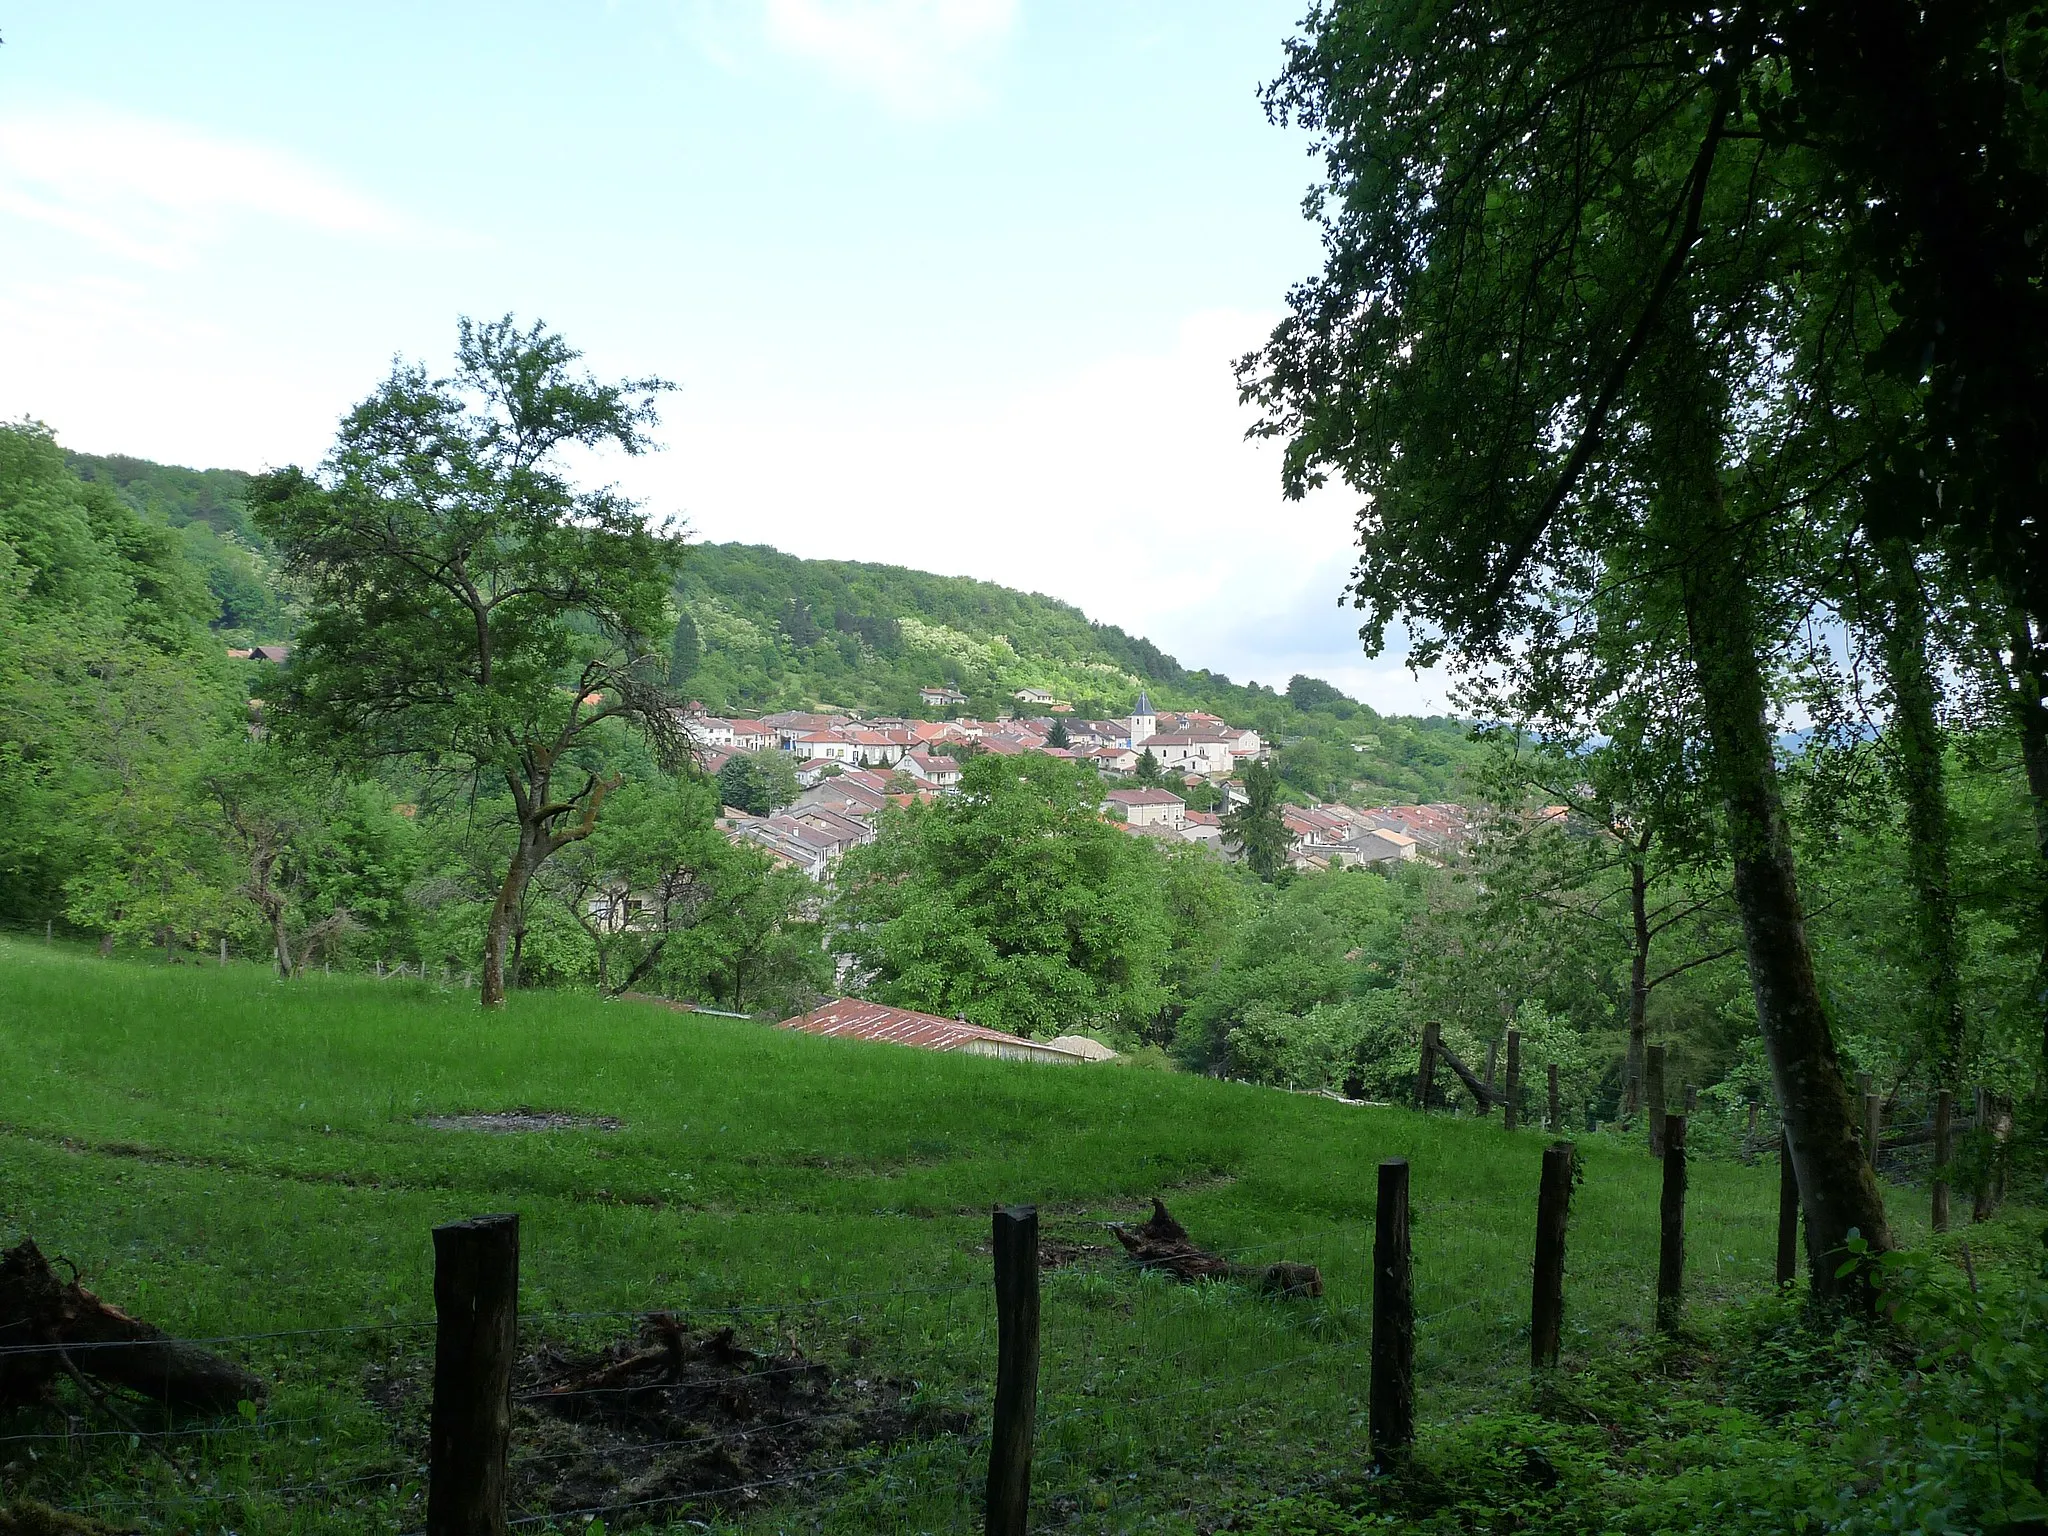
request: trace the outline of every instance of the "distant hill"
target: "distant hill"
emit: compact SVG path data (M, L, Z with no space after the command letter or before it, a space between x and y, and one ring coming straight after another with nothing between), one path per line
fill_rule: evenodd
M766 546L731 543L695 545L677 594L687 622L678 625L678 662L688 692L714 709L748 714L814 705L907 715L934 714L918 697L919 688L949 684L968 696L954 713L982 716L1017 710L1016 689L1046 689L1081 715L1126 716L1142 685L1159 709L1204 709L1280 743L1282 778L1308 795L1421 800L1458 798L1477 752L1462 721L1381 715L1322 680L1297 676L1284 689L1235 683L1223 674L1188 668L1145 638L1094 621L1068 602L991 583L872 563L800 559Z
M1160 709L1202 709L1256 730L1279 747L1283 780L1304 795L1370 801L1459 799L1477 751L1461 721L1381 715L1322 680L1297 676L1282 691L1187 667L1148 640L1091 620L1071 603L986 582L872 563L802 559L759 544L694 545L679 587L676 656L683 690L716 710L751 714L810 705L908 715L936 713L917 696L921 686L953 685L969 699L953 713L989 716L1017 709L1017 688L1044 688L1082 715L1126 716L1142 685ZM81 478L107 483L139 510L179 530L188 554L222 604L217 628L243 641L289 639L292 616L261 539L247 523L242 500L248 476L231 469L194 470L127 456L70 454L66 458Z

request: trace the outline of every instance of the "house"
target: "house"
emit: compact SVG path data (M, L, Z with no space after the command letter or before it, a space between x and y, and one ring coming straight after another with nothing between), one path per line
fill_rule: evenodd
M1109 791L1104 795L1103 806L1106 812L1121 812L1123 821L1134 827L1161 825L1177 828L1185 822L1185 802L1178 796L1160 788L1121 788Z
M732 735L732 744L737 751L751 753L774 749L778 745L774 728L759 720L735 719L729 722Z
M1145 739L1145 746L1152 751L1162 767L1170 771L1193 772L1208 776L1228 775L1236 765L1231 750L1236 734L1214 726L1196 724L1182 730L1156 733Z
M873 840L873 830L848 818L837 818L814 808L808 821L786 813L763 818L729 813L717 822L732 843L750 843L764 849L777 863L802 870L811 880L823 882L849 846Z
M796 750L796 743L802 738L832 731L836 727L844 723L842 717L824 714L790 711L764 715L758 723L774 733L776 748L786 751Z
M950 756L935 756L923 751L912 751L901 759L900 766L905 772L922 783L943 789L957 785L961 777L961 766Z
M1103 745L1095 748L1085 754L1086 760L1094 764L1102 772L1118 775L1128 775L1136 770L1140 755L1127 746L1113 745Z
M840 733L843 738L852 744L855 751L855 760L863 765L892 766L916 745L915 738L909 732L851 728Z
M781 1028L830 1037L1049 1064L1082 1064L1096 1058L1089 1054L1022 1038L964 1021L843 997L781 1024Z
M839 734L828 731L815 731L793 736L784 750L792 751L807 759L819 759L846 764L856 764L861 760L858 745Z
M283 644L253 645L247 652L248 659L275 664L282 664L288 661L292 653L292 646Z
M966 695L953 686L922 687L919 691L921 701L928 706L943 707L967 703Z
M1401 833L1380 829L1374 829L1360 834L1343 846L1342 852L1351 856L1357 862L1366 864L1414 860L1417 855L1417 840Z
M1014 698L1020 702L1039 705L1050 706L1055 703L1055 696L1049 691L1033 687L1026 687L1015 690Z
M731 748L735 746L733 723L730 719L705 715L685 718L682 727L685 734L694 742L701 746Z

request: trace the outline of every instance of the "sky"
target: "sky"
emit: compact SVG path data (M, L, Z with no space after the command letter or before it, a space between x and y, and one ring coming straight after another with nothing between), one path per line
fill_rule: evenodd
M1321 675L1385 711L1441 708L1441 681L1361 653L1344 591L1355 501L1340 488L1291 504L1280 495L1276 448L1247 441L1230 365L1264 335L1321 251L1300 204L1317 171L1305 137L1267 122L1256 93L1277 72L1303 0L668 0L280 5L272 0L25 0L0 13L0 419L40 418L73 449L251 469L319 460L342 413L402 358L446 364L459 315L546 320L602 375L669 378L661 454L597 468L702 539L762 542L804 556L884 561L1046 592L1238 681Z

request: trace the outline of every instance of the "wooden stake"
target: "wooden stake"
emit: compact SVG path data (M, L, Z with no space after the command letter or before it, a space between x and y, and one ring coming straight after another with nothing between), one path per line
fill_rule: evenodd
M1409 1233L1409 1166L1406 1159L1396 1158L1380 1162L1376 1202L1368 1415L1369 1442L1376 1461L1383 1467L1400 1458L1415 1439L1413 1342L1414 1314Z
M1424 1112L1429 1108L1432 1091L1439 1027L1435 1022L1427 1022L1424 1027L1423 1040L1416 1089L1416 1107Z
M1866 1092L1863 1099L1863 1129L1868 1161L1873 1171L1877 1169L1880 1146L1881 1118L1881 1098L1876 1092Z
M1776 1283L1781 1287L1792 1284L1797 1274L1798 1238L1801 1211L1798 1181L1788 1131L1781 1131L1779 1205L1776 1262Z
M985 1530L988 1536L1024 1536L1027 1532L1039 1357L1039 1283L1038 1214L1035 1205L996 1207L993 1214L995 1283L998 1318L998 1362L989 1457Z
M1645 1049L1645 1100L1649 1145L1652 1156L1661 1157L1664 1153L1666 1114L1665 1079L1665 1046L1651 1045Z
M1554 1062L1547 1065L1548 1113L1547 1126L1553 1133L1562 1130L1562 1113L1558 1069Z
M1506 1101L1504 1107L1504 1129L1515 1130L1519 1122L1520 1060L1520 1038L1518 1029L1510 1026L1506 1035Z
M224 969L228 963L228 941L224 935L219 939L219 958L220 964Z
M1954 1096L1951 1090L1944 1088L1937 1092L1934 1116L1933 1166L1931 1184L1931 1228L1936 1233L1946 1233L1949 1228L1950 1189L1948 1167L1952 1151L1952 1127Z
M1553 1367L1558 1363L1563 1315L1563 1282L1566 1239L1575 1150L1571 1143L1559 1142L1544 1150L1539 1192L1532 1301L1532 1367Z
M1665 1122L1662 1191L1660 1205L1660 1241L1656 1304L1656 1325L1661 1331L1674 1332L1678 1328L1682 1312L1684 1265L1684 1224L1687 1181L1687 1166L1685 1141L1686 1119L1683 1115L1668 1115Z
M503 1213L434 1228L436 1347L429 1438L429 1492L426 1528L430 1536L505 1536L507 1463L511 1420L510 1381L516 1346L518 1271L518 1216Z
M1684 1112L1689 1116L1696 1112L1698 1103L1698 1090L1696 1086L1687 1083L1682 1090L1682 1102Z
M1484 1075L1482 1081L1489 1094L1480 1096L1479 1111L1481 1115L1491 1114L1492 1102L1490 1095L1495 1086L1499 1044L1498 1039L1489 1041Z

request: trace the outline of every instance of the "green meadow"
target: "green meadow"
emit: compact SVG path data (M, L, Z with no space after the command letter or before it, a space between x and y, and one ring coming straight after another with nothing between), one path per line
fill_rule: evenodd
M1504 1399L1526 1380L1527 1299L1542 1132L1504 1132L1498 1119L1417 1115L1136 1067L1052 1068L817 1039L762 1026L562 993L519 993L500 1014L422 983L311 975L286 986L255 966L152 966L14 938L0 941L0 1243L31 1236L106 1299L247 1361L276 1385L266 1405L203 1434L133 1437L82 1402L0 1418L0 1478L10 1490L120 1520L236 1530L414 1530L420 1525L434 1224L490 1211L521 1215L521 1314L527 1338L583 1346L626 1333L642 1310L733 1324L742 1340L797 1345L835 1370L890 1375L952 1428L839 1460L740 1499L614 1514L782 1529L976 1529L980 1446L994 1365L988 1214L992 1203L1036 1202L1045 1238L1073 1255L1045 1276L1039 1498L1048 1519L1085 1529L1177 1524L1323 1478L1361 1455L1375 1165L1393 1155L1411 1160L1422 1414L1440 1421ZM1657 1168L1633 1141L1584 1136L1568 1257L1566 1357L1594 1358L1648 1328L1656 1259ZM1693 1170L1688 1257L1694 1307L1769 1290L1776 1167L1700 1160ZM1236 1285L1181 1286L1127 1265L1103 1223L1142 1219L1156 1194L1207 1248L1321 1266L1323 1297L1282 1301ZM619 1127L508 1134L430 1128L425 1117L518 1108L615 1119Z

